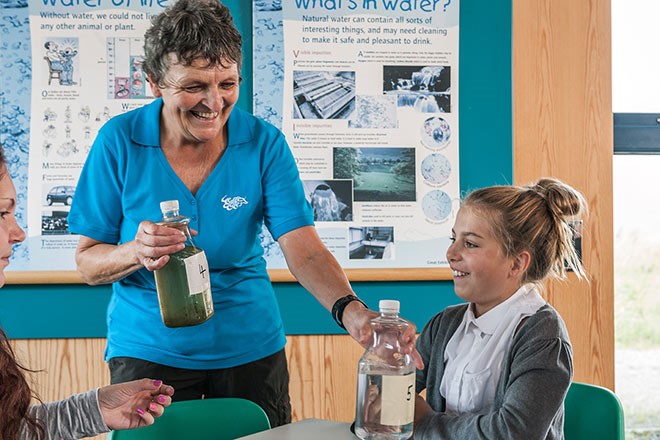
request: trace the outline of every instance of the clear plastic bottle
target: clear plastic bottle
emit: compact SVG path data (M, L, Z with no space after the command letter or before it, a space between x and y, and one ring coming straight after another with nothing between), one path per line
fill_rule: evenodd
M415 368L410 355L402 353L400 342L401 335L410 324L399 316L399 302L394 300L381 300L379 304L380 316L371 321L373 333L373 345L367 349L358 364L358 374L355 433L362 440L398 440L409 439L413 433L415 390Z
M201 324L210 318L214 313L208 264L204 251L195 246L188 226L189 222L189 217L179 215L179 204L177 200L170 200L159 203L164 218L157 224L180 229L186 236L186 246L182 250L170 255L170 259L164 267L154 272L162 320L167 327L180 327Z

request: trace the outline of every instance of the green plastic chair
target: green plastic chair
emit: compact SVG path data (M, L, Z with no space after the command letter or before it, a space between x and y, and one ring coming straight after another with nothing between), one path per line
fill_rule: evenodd
M249 400L238 398L212 398L206 399L173 402L165 411L161 417L157 418L154 424L147 427L130 430L113 431L108 435L108 440L176 440L194 439L199 440L231 440L244 436L269 429L270 424L266 414L260 406Z
M616 395L607 388L589 384L573 382L570 386L564 404L565 414L564 426L565 440L588 440L592 439L603 440L625 440L624 423L624 415L621 403Z

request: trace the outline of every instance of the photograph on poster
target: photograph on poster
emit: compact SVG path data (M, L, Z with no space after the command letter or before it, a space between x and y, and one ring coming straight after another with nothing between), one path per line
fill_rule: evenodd
M354 201L359 202L408 202L416 200L415 181L415 148L383 147L335 147L333 151L333 178L338 179L353 179Z
M349 228L349 259L353 260L360 259L394 259L394 228L390 226L366 226L364 227L353 227Z
M349 121L349 128L398 128L397 109L397 101L396 96L390 95L362 96L358 95L355 98L355 111L352 118Z
M264 258L268 261L284 261L284 257L281 248L278 243L271 234L266 225L262 223L261 231L259 234L259 240L260 244L264 251Z
M348 119L355 107L355 71L293 71L293 119Z
M434 153L427 156L422 160L421 169L422 176L425 182L430 185L434 185L438 186L446 183L450 177L452 169L451 166L451 162L443 155L439 153Z
M416 111L424 113L451 112L451 95L450 66L415 66L402 65L398 66L383 66L383 93L397 95L399 107L411 107Z
M313 209L314 217L314 222L327 222L352 221L353 217L353 180L304 180L303 183L307 199L310 203Z
M423 124L420 131L422 143L427 147L433 150L441 149L447 146L451 137L451 131L449 123L441 117L434 116L426 119Z
M68 226L68 216L69 212L67 206L66 210L62 209L44 210L42 214L41 231L42 235L69 235Z
M56 185L50 187L45 197L45 205L50 206L54 204L61 204L66 206L70 206L73 200L75 190L75 186L67 185Z

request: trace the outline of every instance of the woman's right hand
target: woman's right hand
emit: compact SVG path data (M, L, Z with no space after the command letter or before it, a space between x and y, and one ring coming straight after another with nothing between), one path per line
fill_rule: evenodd
M186 238L183 232L177 228L159 225L150 221L143 221L138 225L138 230L134 239L134 251L138 262L144 266L147 270L152 271L160 269L169 261L170 255L184 249Z
M109 428L114 430L127 429L132 429L153 424L154 419L162 415L166 407L171 404L174 391L173 387L166 385L160 380L142 379L101 387L98 392L99 405L104 421Z

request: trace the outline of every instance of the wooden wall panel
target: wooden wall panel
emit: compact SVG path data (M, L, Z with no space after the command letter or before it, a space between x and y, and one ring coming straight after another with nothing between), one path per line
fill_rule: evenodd
M543 176L555 176L569 183L584 193L590 206L590 214L585 225L583 242L585 266L589 276L589 283L579 282L572 275L568 281L551 283L547 293L548 299L559 311L567 323L575 354L575 380L593 383L614 389L614 317L612 195L612 154L611 55L610 0L513 0L514 179L516 183L527 183Z
M109 372L103 358L103 354L105 347L105 339L96 339L43 339L15 340L11 341L17 357L23 366L36 371L27 375L32 388L43 402L59 400L73 394L95 388L109 383L110 379ZM106 439L106 434L94 438L99 439Z
M289 336L285 351L289 364L293 420L316 418L349 422L353 421L355 408L355 391L357 376L357 363L364 350L347 335L315 335L311 336ZM33 386L43 401L59 400L72 394L101 386L109 383L109 372L103 358L105 339L35 339L31 340L13 340L12 344L19 358L27 368L41 370L29 375ZM96 438L105 439L105 435Z
M103 354L105 347L105 339L47 339L41 340L33 339L31 340L13 340L12 344L18 358L24 366L37 371L29 375L33 385L33 389L37 390L40 398L44 401L58 400L74 393L85 391L109 383L109 373L103 358Z
M355 408L355 391L357 376L357 363L364 350L347 335L317 335L315 336L301 336L289 337L286 349L290 372L290 391L294 420L309 418L321 418L348 422L353 420Z

